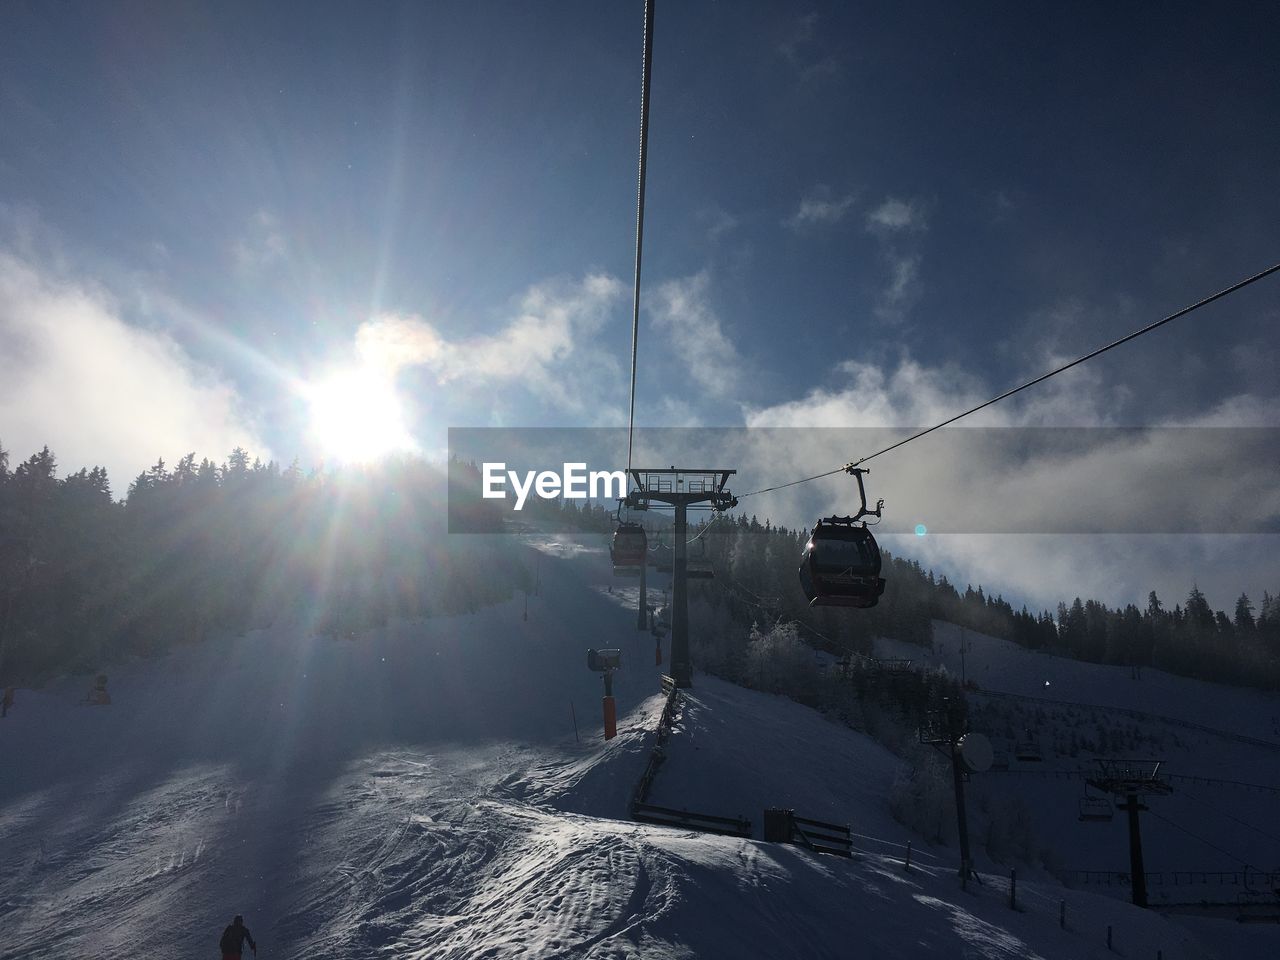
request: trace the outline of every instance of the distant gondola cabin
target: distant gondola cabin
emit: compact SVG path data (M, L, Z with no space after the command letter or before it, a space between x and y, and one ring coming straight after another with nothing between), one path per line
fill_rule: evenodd
M641 523L625 522L619 525L615 531L611 547L611 557L615 575L626 576L638 576L647 558L647 536Z

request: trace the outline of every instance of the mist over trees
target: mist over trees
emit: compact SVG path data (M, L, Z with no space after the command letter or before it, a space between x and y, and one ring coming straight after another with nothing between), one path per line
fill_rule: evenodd
M947 621L1024 646L1092 662L1137 667L1150 666L1183 675L1232 684L1280 689L1280 601L1266 591L1257 606L1243 593L1236 601L1233 615L1211 609L1202 592L1194 585L1185 600L1168 609L1153 590L1142 608L1134 604L1114 609L1094 600L1060 603L1056 613L1015 608L1001 596L968 584L963 590L912 561L884 553L885 592L876 608L856 611L808 607L795 574L808 531L793 531L743 516L717 522L699 540L716 569L718 579L693 586L690 595L700 597L725 621L745 626L787 620L800 623L800 636L809 644L837 653L870 654L874 636L885 636L929 646L933 619ZM708 652L732 672L731 660L745 656L746 632L738 629L737 651L723 650L725 641L709 642ZM690 546L693 555L703 548Z
M188 454L171 467L162 459L132 480L123 499L115 500L105 469L95 467L58 478L55 455L47 447L11 468L8 455L0 450L0 683L33 682L56 673L96 669L128 655L153 655L216 633L236 633L288 620L320 633L347 636L392 618L470 611L510 596L529 582L529 572L490 536L446 536L445 503L449 488L479 489L466 464L451 464L449 472L409 459L388 461L373 467L310 471L253 460L240 448L220 464Z

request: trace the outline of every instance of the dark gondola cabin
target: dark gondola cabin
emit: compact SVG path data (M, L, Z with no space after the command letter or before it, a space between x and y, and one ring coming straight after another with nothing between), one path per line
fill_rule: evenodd
M615 576L639 576L647 557L647 538L643 525L633 522L622 522L615 531L611 548L611 555Z
M875 606L884 590L885 582L879 575L881 570L881 556L877 543L866 525L849 517L832 517L818 521L803 551L799 570L801 585L811 606L833 606L867 608Z

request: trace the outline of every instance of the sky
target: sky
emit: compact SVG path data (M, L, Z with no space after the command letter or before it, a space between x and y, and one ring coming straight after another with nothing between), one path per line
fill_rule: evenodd
M0 439L16 462L48 443L64 471L105 464L118 497L147 465L193 451L222 461L237 443L263 458L312 465L402 449L442 456L448 427L622 426L627 415L643 3L20 3L0 6ZM1273 4L1165 5L1158 14L1106 4L768 4L659 1L656 15L636 422L649 427L919 427L933 422L1280 260L1280 75ZM984 426L1280 426L1276 336L1280 279L1270 279L974 419ZM1178 600L1196 581L1220 607L1280 586L1271 536L1116 537L936 537L902 542L901 551L1039 604L1054 603L1064 589L1123 603L1155 587ZM866 453L799 432L736 463L745 488L798 478ZM992 460L1000 494L1024 513L1045 499L1046 462ZM751 504L752 512L803 525L849 488L829 485ZM894 502L891 454L877 495ZM965 476L974 497L994 496L983 477ZM1208 475L1187 510L1227 478ZM1148 478L1152 490L1171 481L1163 460Z

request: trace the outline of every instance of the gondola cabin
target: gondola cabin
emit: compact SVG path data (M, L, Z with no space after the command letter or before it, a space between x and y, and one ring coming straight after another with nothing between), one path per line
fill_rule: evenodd
M622 522L615 531L611 547L611 555L614 574L618 576L639 576L642 568L647 559L647 538L643 525L632 522Z
M802 554L799 570L801 585L811 607L828 606L867 608L875 606L884 590L885 580L879 576L881 569L881 555L875 539L866 525L849 517L832 517L819 520L815 526Z

